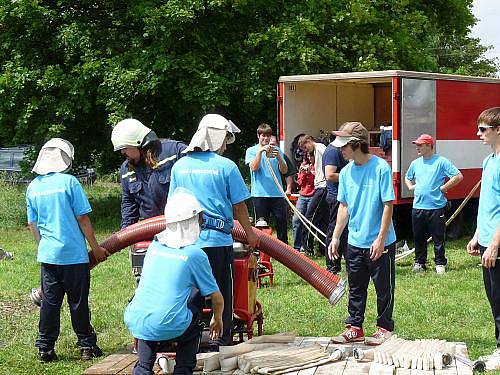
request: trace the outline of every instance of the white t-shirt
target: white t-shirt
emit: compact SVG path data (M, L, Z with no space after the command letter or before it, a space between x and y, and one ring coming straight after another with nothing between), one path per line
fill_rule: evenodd
M322 188L326 187L326 180L323 171L322 161L323 157L326 147L324 144L315 142L315 158L314 162L315 172L314 185L315 189L318 188Z

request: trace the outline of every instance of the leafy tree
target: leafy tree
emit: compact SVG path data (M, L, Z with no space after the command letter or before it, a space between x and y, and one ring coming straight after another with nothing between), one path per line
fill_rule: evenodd
M255 141L255 127L262 121L275 123L275 85L280 75L392 69L401 69L491 76L497 68L494 62L484 58L485 47L468 35L475 20L471 13L471 0L289 0L129 0L81 1L55 0L0 0L0 144L30 143L39 145L52 136L66 137L76 145L80 162L95 163L103 171L115 169L119 158L112 153L109 138L112 125L126 116L138 118L161 135L188 141L202 115L209 111L218 111L227 115L245 131L239 140L245 145Z

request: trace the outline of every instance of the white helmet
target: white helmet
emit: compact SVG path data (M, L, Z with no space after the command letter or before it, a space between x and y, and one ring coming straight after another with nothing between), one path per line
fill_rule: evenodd
M71 167L72 162L74 159L74 148L71 143L61 138L52 138L43 145L40 151L32 172L36 173L40 175L45 175L52 172L62 172Z
M144 125L139 121L135 119L126 119L117 123L112 132L111 138L112 144L113 142L114 151L118 151L124 148L129 147L139 147L144 146L143 142L145 138L152 130Z
M205 210L193 194L185 188L179 187L173 193L169 195L165 208L165 212L164 214L166 223L169 224L186 220L194 217Z

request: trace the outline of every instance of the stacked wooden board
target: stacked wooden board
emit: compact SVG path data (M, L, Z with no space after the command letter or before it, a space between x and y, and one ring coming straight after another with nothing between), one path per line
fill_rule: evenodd
M396 375L473 375L472 370L466 365L453 360L451 364L440 370L428 370L395 368L381 364L375 364L371 361L366 360L360 361L356 361L353 355L349 355L346 359L297 371L289 372L287 374L296 375L381 375L389 374ZM136 355L131 353L122 353L120 354L113 354L86 370L83 375L129 375L137 359ZM330 344L330 337L297 337L294 342L295 346L303 348L312 347L319 345L323 347L327 352L332 352L339 347L345 347L347 352L351 352L354 347L360 348L363 350L368 350L372 348L362 344L348 345L344 345ZM467 348L464 343L455 343L456 353L468 358ZM211 375L234 374L242 374L241 370L226 372L218 370L206 373ZM161 369L156 366L154 374L162 374Z

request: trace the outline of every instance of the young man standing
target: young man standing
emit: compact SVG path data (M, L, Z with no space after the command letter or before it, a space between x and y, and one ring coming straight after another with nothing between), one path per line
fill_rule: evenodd
M256 219L263 218L269 223L270 214L273 214L276 224L277 238L287 244L287 210L285 200L276 182L271 175L267 162L268 160L273 171L282 189L281 175L286 174L288 170L284 155L280 148L273 146L269 144L272 133L271 127L267 124L263 123L257 128L258 144L246 149L245 162L249 166L251 174L251 195L254 206L255 214Z
M173 165L170 186L170 193L174 192L176 188L182 187L192 192L204 208L203 223L200 239L201 246L207 255L217 284L223 296L225 304L223 315L224 330L222 336L208 343L212 350L218 350L219 345L228 345L232 344L233 298L233 282L234 262L233 241L231 233L234 223L233 217L238 220L245 232L250 246L255 247L258 241L257 237L250 225L248 211L245 201L250 195L239 170L235 163L231 160L222 156L228 144L235 142L235 133L240 132L233 122L217 114L207 114L200 122L197 130L184 152L188 154Z
M35 344L39 351L38 355L41 362L48 362L58 359L54 348L60 332L60 319L61 305L66 294L69 307L72 325L78 339L77 343L83 360L90 360L103 354L97 344L96 334L90 322L90 312L88 301L90 282L89 258L86 247L85 238L89 243L95 258L100 261L105 260L109 254L107 250L101 247L96 240L91 222L87 215L92 210L84 191L77 179L71 175L62 173L70 168L74 157L74 149L70 142L59 138L53 138L42 146L33 170L38 176L29 184L26 193L28 224L38 246L37 260L41 263L41 283L43 294L40 307L39 338Z
M427 239L430 233L434 241L435 261L435 269L438 274L444 274L447 261L445 254L445 233L446 229L445 210L447 202L445 193L453 187L462 181L463 177L460 171L447 159L434 153L434 140L429 134L422 134L413 142L416 146L417 153L420 157L411 163L405 177L405 182L409 190L414 192L412 215L412 222L415 246L415 263L412 272L421 272L426 270L427 252ZM446 177L450 179L445 182Z
M483 277L486 294L491 307L495 325L496 349L486 360L486 365L488 370L500 369L500 265L498 261L500 246L500 107L493 107L482 112L477 121L478 129L477 133L484 145L489 145L493 152L484 159L476 230L474 235L467 246L467 250L470 255L480 255L483 268Z
M392 317L394 302L395 270L395 244L396 238L392 222L393 202L395 198L392 182L392 172L386 161L368 152L368 130L360 122L347 122L337 131L331 132L337 136L332 146L341 148L344 159L352 161L343 168L339 177L339 187L337 199L340 203L337 219L331 242L328 249L331 258L339 259L338 251L341 235L348 221L348 245L345 257L349 286L349 299L348 308L349 316L346 321L347 328L341 335L332 338L332 342L341 343L359 342L364 340L363 326L369 280L373 280L377 296L377 330L373 336L365 340L368 344L379 345L392 335L394 324Z

